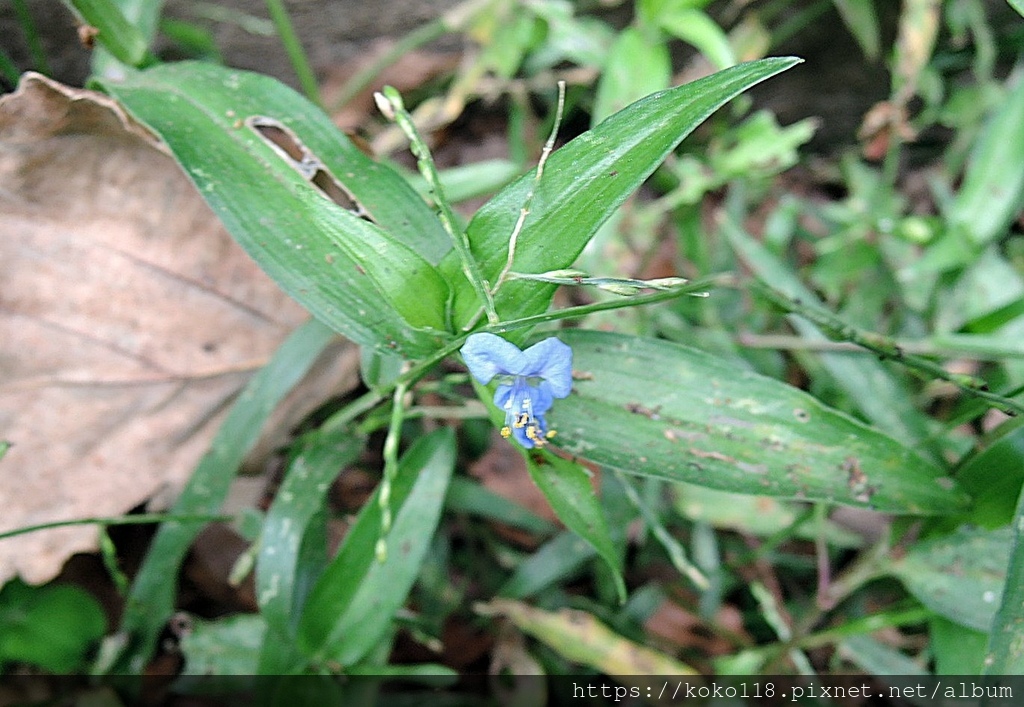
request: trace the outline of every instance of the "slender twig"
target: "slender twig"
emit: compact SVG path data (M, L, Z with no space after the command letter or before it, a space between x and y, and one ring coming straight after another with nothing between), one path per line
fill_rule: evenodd
M318 83L305 51L298 37L282 0L266 0L267 7L280 39L299 81L299 83L307 97L318 106L322 106Z
M307 435L322 433L327 434L344 429L360 415L371 410L386 399L400 384L410 387L444 359L459 349L465 341L465 336L454 340L405 372L394 381L377 389L371 390L359 397L331 416L317 429Z
M614 471L616 476L624 489L627 497L633 505L641 514L645 522L667 553L674 567L700 589L705 591L710 588L710 583L706 576L689 560L683 547L668 531L654 512L640 496L630 481L620 471Z
M393 515L390 503L391 490L399 468L398 450L405 413L405 397L409 387L407 382L399 382L395 387L392 398L393 402L388 432L383 447L384 469L378 496L378 503L381 514L381 525L376 547L376 555L379 562L384 562L387 557L387 546L386 537L391 528Z
M1024 358L1024 344L1012 341L998 341L987 335L960 334L956 335L941 335L925 339L911 340L900 339L893 342L906 354L965 358L978 361L999 361L1010 358ZM781 334L758 334L750 332L741 332L736 335L736 342L746 348L822 352L861 353L873 353L851 342L807 339L800 336Z
M558 99L552 128L538 161L535 177L520 209L519 215L509 238L506 262L494 283L491 290L493 296L505 281L513 265L518 239L530 210L538 186L541 182L545 165L552 151L563 116L566 84L561 79L558 83Z
M372 83L381 72L411 52L441 37L452 30L443 15L424 25L418 27L398 40L383 54L366 67L359 71L345 82L338 97L332 101L329 107L332 112L341 108Z
M869 350L884 359L892 359L920 373L951 383L964 392L986 400L1005 413L1012 416L1024 412L1024 404L987 390L986 382L972 376L952 373L933 361L907 352L894 340L878 333L863 331L843 321L834 315L820 308L790 297L762 282L755 282L755 290L784 311L802 316L816 325L832 340L850 342Z
M686 295L702 297L707 295L708 290L732 280L729 275L718 275L693 281L672 290L655 292L650 294L601 302L557 310L518 319L507 320L484 328L485 331L500 333L548 322L582 317L592 313L627 307L637 306L670 300Z
M94 517L57 521L21 527L10 531L0 532L0 540L24 534L55 528L83 525L95 525L108 526L150 524L174 522L184 523L189 522L205 523L232 520L234 516L224 515L194 514L177 514L156 513L152 514L141 514L118 517Z
M404 105L398 90L386 85L375 97L379 110L390 120L394 121L407 137L413 155L417 158L418 168L431 190L439 218L460 259L463 271L479 298L491 324L498 323L498 318L489 286L480 271L479 264L473 255L467 235L462 229L457 229L455 215L445 193L429 148Z
M837 627L795 638L789 641L760 646L748 649L747 654L753 663L769 661L795 648L809 650L836 643L845 638L899 626L920 624L928 620L935 613L924 607L913 608L874 614L848 621Z

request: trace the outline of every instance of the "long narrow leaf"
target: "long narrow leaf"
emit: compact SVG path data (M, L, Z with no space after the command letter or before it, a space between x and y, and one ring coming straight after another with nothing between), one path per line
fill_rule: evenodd
M315 662L331 661L346 667L359 662L383 637L392 623L395 613L403 604L417 576L437 526L455 461L454 434L446 428L419 440L402 458L398 475L391 488L390 506L396 510L393 526L387 537L389 552L385 562L377 561L374 550L380 527L379 491L367 502L335 558L325 571L310 595L300 620L298 637L300 648Z
M1022 493L1017 505L1016 515L1012 527L1012 544L1009 564L1003 589L1002 601L997 611L991 628L983 671L988 675L1024 675L1024 632L1020 629L1024 622L1024 536L1024 493Z
M559 519L571 530L592 545L612 571L619 600L623 603L627 597L623 575L622 560L610 535L599 500L592 487L588 474L578 463L558 457L548 452L542 452L527 455L527 467L532 478L548 500Z
M280 401L304 375L334 335L327 327L313 320L300 327L281 346L272 359L249 383L233 405L207 453L202 459L171 511L173 515L214 514L220 509L233 479L245 456L257 440L262 426ZM175 577L192 541L203 527L203 523L188 523L173 521L161 526L131 587L120 629L125 645L114 668L115 672L140 673L151 655L162 627L173 612L176 589Z
M669 342L594 331L572 330L560 332L560 338L574 349L574 369L579 375L573 394L555 404L549 420L558 433L553 442L577 456L628 473L647 475L741 493L826 501L910 514L944 513L964 508L968 499L941 470L891 438L825 405L806 393L703 352Z
M355 459L362 447L363 439L353 434L340 439L322 440L316 437L294 457L265 519L256 569L256 596L264 617L279 639L292 636L303 598L299 562L305 533L315 515L323 510L326 493L332 481L343 467ZM321 537L321 545L327 541Z
M530 214L519 237L513 270L524 273L538 273L569 267L605 220L627 199L686 136L717 109L748 88L799 63L799 58L766 59L742 64L697 81L648 96L631 105L551 154L542 181L538 184ZM469 225L467 232L484 276L493 282L507 260L509 237L535 179L532 172L517 180L480 208ZM505 283L495 297L496 310L506 319L538 314L548 308L555 286L522 280ZM462 325L480 309L469 283L458 272L458 265L449 255L445 270L456 284L454 322Z

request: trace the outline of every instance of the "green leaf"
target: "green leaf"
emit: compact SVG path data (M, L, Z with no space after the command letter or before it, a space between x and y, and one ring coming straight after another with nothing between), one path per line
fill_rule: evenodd
M957 470L956 477L962 488L974 498L968 521L988 529L1006 525L1013 519L1018 498L1024 481L1024 419L1007 420L983 440L982 449L962 462Z
M904 557L893 563L890 571L898 577L912 594L927 607L955 623L979 631L988 632L1002 595L1011 548L1012 532L1009 527L990 531L975 528L961 527L951 534L922 541L913 546Z
M519 563L512 575L499 590L498 595L514 598L526 598L542 591L559 582L576 576L585 565L597 555L593 545L583 540L578 534L566 531L559 534L545 543L527 559Z
M335 334L317 321L310 321L295 331L279 348L269 363L254 376L234 403L211 444L170 512L174 515L211 515L219 511L237 471L248 452L257 440L262 427L280 401L305 374ZM119 632L126 642L114 668L115 672L139 673L148 661L160 632L174 609L176 584L173 580L193 540L204 524L173 521L163 524L154 539L129 593Z
M1024 122L1024 81L1019 76L1015 84L985 126L970 155L961 187L950 209L949 220L966 234L968 239L975 244L985 244L1003 235L1019 213L1024 195Z
M982 673L988 634L970 629L938 616L933 616L929 621L930 648L935 660L935 675L978 675Z
M161 137L230 233L281 287L322 321L360 344L420 355L433 351L445 337L445 307L449 289L434 267L451 246L432 211L398 174L363 155L319 109L287 87L268 77L202 63L180 62L130 74L123 82L101 80L101 86Z
M193 618L191 630L184 635L181 642L181 649L185 659L183 675L209 676L256 675L259 652L267 627L263 616L250 614L240 614L210 621Z
M1024 0L1008 0L1010 6L1018 12L1022 16L1024 16Z
M874 60L878 58L880 51L880 33L878 20L873 0L832 0L847 27L854 36L868 60Z
M849 636L839 643L839 653L871 675L882 676L888 676L899 675L903 676L920 675L928 675L928 671L915 661L894 648L866 635Z
M591 484L590 476L579 464L556 456L544 450L526 453L527 467L532 478L547 499L559 519L571 530L592 545L612 571L618 597L621 603L626 600L626 590L623 575L622 559L611 538L599 500Z
M59 585L36 587L26 585L18 579L13 579L0 589L0 665L13 661L27 663L55 673L70 673L83 671L89 650L95 646L106 630L106 619L102 609L92 595L76 587Z
M868 420L903 442L916 444L927 438L928 432L925 417L913 407L911 394L880 362L868 357L852 357L848 355L825 353L818 357L836 382L847 394ZM766 283L789 296L809 304L818 304L819 300L787 264L754 239L730 219L722 222L723 231L739 257ZM814 324L798 316L790 316L789 320L802 337L810 341L823 341L828 339Z
M773 58L742 64L697 81L643 98L553 153L538 184L530 214L520 234L512 270L522 273L538 273L570 267L600 226L692 130L726 102L748 88L800 62L795 58ZM536 177L532 171L504 189L478 210L466 230L474 253L484 275L492 284L507 260L509 237ZM554 285L512 280L504 284L495 296L495 306L504 319L533 316L546 310L555 291ZM454 321L461 326L475 316L480 307L469 282L461 275L458 260L449 255L442 267L455 285Z
M305 445L292 460L283 481L267 514L261 539L255 579L256 597L263 616L278 639L292 637L308 588L305 583L317 578L307 576L300 564L304 539L315 516L323 511L326 492L341 470L358 456L365 440L354 434L348 434L342 438L322 439L318 435ZM321 546L326 544L322 534L319 539Z
M93 27L97 30L96 41L110 52L118 60L129 66L140 66L147 58L147 41L142 32L126 18L118 4L113 0L64 0L66 5L81 18L84 24Z
M984 664L984 672L989 675L1024 675L1024 632L1020 629L1024 621L1024 541L1022 537L1024 526L1024 493L1019 498L1013 525L1006 531L1010 537L1010 558L1003 587L1003 596L991 626Z
M610 116L643 97L668 87L671 76L671 63L667 48L663 42L653 39L638 27L628 27L621 32L612 45L605 60L597 88L592 117L592 124L596 125Z
M556 403L548 419L558 432L555 442L573 455L628 473L648 475L741 493L824 501L902 513L944 513L964 507L967 499L939 469L890 438L836 410L830 409L808 394L698 350L667 342L595 331L566 330L559 337L574 349L574 369L580 374L571 397Z
M417 576L437 526L455 461L454 437L450 429L445 428L417 441L401 459L397 477L392 485L390 503L395 512L393 526L387 537L389 552L385 562L377 562L374 549L380 529L379 490L364 506L339 551L311 592L300 621L298 638L301 649L315 662L333 661L345 667L359 662L386 634L398 609L402 606Z
M457 476L452 479L449 487L445 505L447 511L469 513L535 534L545 536L553 534L557 528L553 523L524 507L465 477Z
M732 66L737 62L728 37L721 27L706 13L697 9L674 6L669 11L661 13L657 19L660 26L667 32L681 40L692 45L718 69L722 69Z

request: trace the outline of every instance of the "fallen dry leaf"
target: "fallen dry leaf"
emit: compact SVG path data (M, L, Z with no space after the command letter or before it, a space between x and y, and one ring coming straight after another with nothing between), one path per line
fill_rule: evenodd
M0 532L57 520L118 515L155 497L173 498L206 449L222 415L245 383L307 314L268 279L228 235L170 157L152 136L102 94L63 86L38 75L26 75L17 92L0 98L0 355L0 438L14 444L0 463ZM31 533L0 541L0 584L16 574L34 584L54 577L71 554L96 548L96 527L78 526ZM299 418L341 385L353 385L356 366L351 346L341 342L320 361L305 395L296 391L282 406L286 419ZM277 435L259 446L266 453L287 434L287 423L279 417L270 427Z

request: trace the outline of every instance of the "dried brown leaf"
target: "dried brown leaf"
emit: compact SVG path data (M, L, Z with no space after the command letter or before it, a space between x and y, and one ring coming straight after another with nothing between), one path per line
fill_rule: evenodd
M0 437L14 444L0 464L0 532L65 519L118 515L155 497L173 498L207 447L222 415L246 381L307 314L276 287L235 244L158 141L105 96L29 74L15 93L0 98L0 347ZM52 579L70 554L96 548L96 528L80 526L31 533L0 541L0 583L18 573L29 583ZM344 381L351 383L353 360L337 347L315 374L316 395L294 396L283 406L291 421L305 413ZM260 445L264 453L286 433L287 420L277 419L275 438Z

